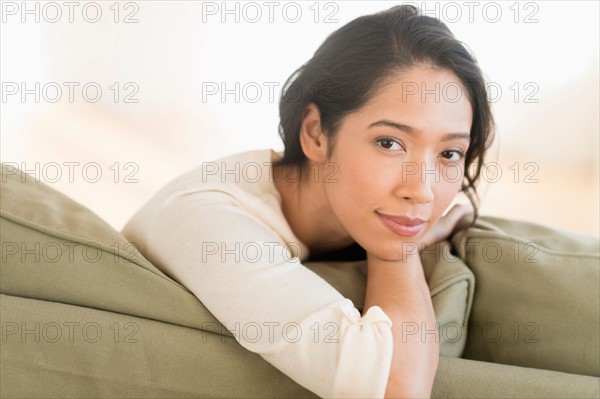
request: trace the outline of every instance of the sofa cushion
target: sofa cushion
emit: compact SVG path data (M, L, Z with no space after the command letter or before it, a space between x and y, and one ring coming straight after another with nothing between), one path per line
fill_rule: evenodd
M163 321L193 328L201 328L204 320L214 321L211 315L187 289L168 277L144 258L125 238L91 211L63 194L6 164L2 164L2 183L0 187L0 236L2 248L0 292L9 295L66 303Z
M461 259L451 253L451 242L443 241L425 249L421 254L425 277L430 291L440 337L440 355L450 357L461 357L467 338L466 329L472 304L475 284L474 275ZM327 262L309 262L305 265L327 281L334 282L335 287L345 296L351 299L359 310L363 309L366 291L367 271L367 262L363 261ZM414 334L422 334L419 330Z
M528 222L491 217L480 218L476 225L453 236L453 242L459 255L474 273L477 284L470 317L467 343L463 358L600 377L600 276L599 238Z

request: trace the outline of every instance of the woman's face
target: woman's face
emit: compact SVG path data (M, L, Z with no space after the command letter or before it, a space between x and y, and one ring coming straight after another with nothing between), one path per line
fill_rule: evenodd
M465 170L464 156L469 146L469 136L472 120L472 112L465 88L457 77L449 70L435 70L428 66L416 66L381 88L360 110L345 117L338 133L330 162L334 163L337 170L324 185L327 198L334 213L351 236L367 251L382 259L395 260L411 246L420 245L421 239L440 217L460 190ZM391 221L381 215L423 219L424 223L411 227L402 226L406 220Z

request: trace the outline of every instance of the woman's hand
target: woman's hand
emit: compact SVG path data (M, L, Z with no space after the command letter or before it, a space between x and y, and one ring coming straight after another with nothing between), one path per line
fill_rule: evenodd
M457 228L465 227L470 223L474 216L474 210L472 204L470 203L459 203L454 205L448 213L437 221L423 237L423 240L420 247L421 250L440 241L444 240L450 236L453 231Z

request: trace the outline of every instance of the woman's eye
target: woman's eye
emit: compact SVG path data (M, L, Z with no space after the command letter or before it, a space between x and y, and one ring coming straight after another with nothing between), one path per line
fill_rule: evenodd
M449 150L441 153L443 157L447 159L452 161L457 162L464 158L464 154L462 151L454 150Z
M396 140L391 138L383 138L375 140L379 145L380 143L380 147L386 150L392 150L390 151L399 150L404 150L403 146Z

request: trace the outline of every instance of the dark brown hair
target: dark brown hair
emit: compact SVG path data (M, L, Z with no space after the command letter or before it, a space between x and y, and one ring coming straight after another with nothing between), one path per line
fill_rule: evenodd
M312 102L319 108L322 128L330 141L328 159L333 151L336 135L344 117L362 107L386 80L419 64L427 64L452 71L460 80L465 88L472 107L473 117L470 135L470 146L465 156L465 168L462 189L473 205L477 219L479 198L475 185L480 177L485 155L494 138L494 123L483 75L475 59L462 42L458 41L445 24L436 18L422 15L418 9L411 5L400 5L381 12L360 17L350 22L328 36L309 61L296 70L287 80L283 87L279 104L280 117L279 132L285 148L280 165L296 165L301 170L306 169L308 160L303 152L299 138L303 114L307 105Z

